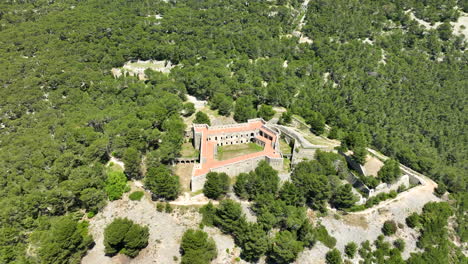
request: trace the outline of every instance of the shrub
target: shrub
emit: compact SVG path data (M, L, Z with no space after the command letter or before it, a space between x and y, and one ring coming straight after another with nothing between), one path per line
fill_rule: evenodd
M415 212L414 212L406 218L406 223L408 227L413 228L414 228L419 225L420 221L420 215Z
M393 244L394 244L395 248L396 248L401 252L403 252L405 248L405 242L404 240L400 238L400 239L395 240Z
M133 201L137 201L142 200L140 199L144 196L144 192L140 191L134 191L136 192L132 192L129 196L129 199Z
M208 115L203 112L199 111L196 113L196 117L193 123L198 124L204 124L211 125L210 119L209 119Z
M357 250L357 246L356 243L352 242L348 243L345 247L345 254L350 258L354 258L355 254Z
M199 264L207 264L211 262L217 255L216 245L213 239L209 238L207 233L200 230L188 229L183 235L181 244L180 249L182 256L181 264L192 264L194 263Z
M108 175L105 184L105 190L108 196L109 200L113 201L121 198L124 192L126 192L130 190L130 188L127 184L127 178L123 172L115 171L110 171L112 172L108 172Z
M342 262L341 254L335 247L335 249L328 251L325 258L326 258L326 263L329 264L341 264Z
M143 227L126 218L117 218L110 224L105 228L104 233L104 237L105 253L109 255L114 255L118 253L121 253L131 257L137 256L140 250L144 248L148 245L149 230L148 227Z
M158 212L160 212L164 211L165 205L162 203L157 203L156 206Z
M397 229L398 228L396 223L392 220L388 220L384 222L382 229L382 231L384 235L388 236L392 235L396 233Z
M328 234L328 232L326 228L322 225L318 225L315 229L314 232L317 240L321 242L326 246L330 248L331 248L335 247L336 243L336 239Z
M167 202L165 204L165 212L168 213L172 213L173 209L171 205Z

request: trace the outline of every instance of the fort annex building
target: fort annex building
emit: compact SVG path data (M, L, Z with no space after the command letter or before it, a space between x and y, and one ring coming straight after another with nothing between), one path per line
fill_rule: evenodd
M255 169L260 161L264 160L276 170L280 170L283 164L283 159L279 147L279 134L281 133L274 128L267 127L266 122L262 119L250 119L245 123L213 126L209 126L205 124L194 124L192 127L194 149L200 150L199 163L195 164L192 174L191 181L191 187L192 191L201 190L206 180L206 174L210 172L223 172L232 177ZM242 144L250 143L251 142L255 143L263 147L263 150L256 152L247 154L224 160L218 160L215 158L219 146Z

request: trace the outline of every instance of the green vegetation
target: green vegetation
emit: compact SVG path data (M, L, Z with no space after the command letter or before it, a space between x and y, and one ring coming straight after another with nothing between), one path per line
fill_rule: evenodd
M390 236L396 233L396 232L398 228L396 223L392 220L388 220L384 222L382 229L382 233L386 236Z
M328 251L326 255L326 263L329 264L340 264L343 262L341 257L341 253L336 249L335 249Z
M199 111L196 113L196 117L193 123L198 124L204 124L211 125L211 123L210 119L206 113Z
M217 148L216 160L225 160L252 153L263 151L263 147L255 143L249 142L251 143L238 144L219 146Z
M40 219L38 228L32 236L33 240L38 247L37 254L41 263L66 263L77 264L81 262L81 257L83 257L88 249L91 248L94 242L92 238L88 233L88 222L78 222L73 216L65 216L52 219L52 221L48 221L44 218ZM11 244L10 246L3 248L0 252L6 252L6 250L11 249ZM14 260L2 259L6 262Z
M283 155L284 154L290 154L292 153L292 149L291 145L287 143L284 139L281 138L280 141L280 149Z
M161 166L149 168L144 181L145 187L152 192L152 197L155 199L172 200L176 199L179 193L180 187L179 179L177 175L173 175L171 171L165 166L161 165Z
M133 201L137 201L142 200L140 199L144 196L144 192L142 191L134 191L136 192L133 192L129 195L129 199Z
M146 157L145 168L164 166L180 155L185 126L179 115L191 109L183 104L186 93L205 99L223 115L234 113L235 119L241 121L257 116L255 109L262 104L286 107L291 114L303 115L317 134L325 122L344 139L355 132L361 134L365 144L349 148L369 146L444 184L454 199L457 236L466 241L466 188L466 161L468 148L460 147L465 138L467 69L466 43L461 36L451 34L448 22L456 20L461 10L468 11L468 2L452 0L410 1L361 0L310 1L301 33L314 40L312 44L298 42L298 37L287 37L297 26L300 1L248 1L235 0L227 2L185 0L179 1L138 1L62 0L58 1L0 1L0 63L1 133L0 171L2 175L0 195L0 262L35 262L34 257L26 253L30 236L37 229L40 218L52 218L83 210L98 211L106 201L105 189L107 176L104 167L111 155L124 160L127 179L141 178L142 157ZM115 77L109 72L128 60L168 60L178 65L167 75L147 69L145 82L129 76ZM425 29L411 18L408 9L418 18L432 23L443 22L436 30ZM309 190L307 201L318 201L321 208L331 194L319 197ZM450 255L454 249L439 247L438 255ZM315 186L320 176L302 178L313 179ZM154 14L160 14L164 19L156 20Z
M182 255L181 264L209 264L217 255L216 245L213 239L208 237L208 234L205 232L200 230L188 229L183 235L181 244L180 249Z
M346 256L352 259L355 255L357 250L357 244L353 242L349 242L351 243L346 244L345 248L345 252Z
M105 184L105 189L108 196L109 200L116 200L121 198L123 194L123 193L127 192L131 189L130 188L127 183L127 178L124 173L116 171L109 171L107 174L107 178Z
M118 253L121 253L131 257L137 256L140 250L144 248L148 245L149 230L148 227L143 227L126 218L117 218L110 224L105 228L104 233L104 237L105 253L109 255L114 255Z
M263 104L262 104L259 109L257 114L258 116L258 117L262 118L267 121L271 119L275 114L276 113L273 109L272 106L267 105Z
M380 169L378 173L378 177L384 182L389 183L395 182L401 175L402 174L399 166L399 162L393 159L389 159L385 161L384 166Z
M192 146L194 145L190 142L185 142L182 146L180 154L181 154L181 157L190 158L198 158L199 156L199 151Z
M209 172L206 176L206 180L203 188L203 192L205 196L211 199L218 199L225 195L229 189L230 184L229 183L230 180L228 175L225 173Z
M196 111L194 103L189 102L184 104L183 103L183 107L182 114L187 117L191 116Z

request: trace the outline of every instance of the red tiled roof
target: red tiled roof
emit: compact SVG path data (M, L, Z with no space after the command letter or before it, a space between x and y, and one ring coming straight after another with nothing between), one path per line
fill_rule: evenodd
M205 127L195 127L195 132L202 132L200 160L205 158L205 162L201 164L202 168L194 170L194 176L197 176L205 174L209 172L211 168L215 168L240 161L263 156L267 156L273 158L281 158L280 154L273 149L272 142L276 142L276 135L265 129L262 129L263 125L263 122L260 121L248 123L244 126L216 128L209 129ZM244 155L226 160L220 161L216 160L214 156L214 148L217 144L217 141L212 140L208 141L206 136L213 135L218 135L226 133L232 133L246 131L251 131L254 130L259 130L271 136L273 141L261 136L257 136L257 138L265 143L265 148L261 151Z

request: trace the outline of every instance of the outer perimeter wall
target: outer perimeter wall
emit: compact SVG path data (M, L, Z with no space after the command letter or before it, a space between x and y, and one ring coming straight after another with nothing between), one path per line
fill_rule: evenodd
M281 170L283 162L283 158L272 158L265 156L255 157L257 158L248 159L244 160L225 165L221 167L213 168L209 171L219 173L223 172L230 176L230 177L234 177L241 173L245 173L249 172L253 170L257 167L259 162L263 160L267 161L275 170ZM206 174L192 177L191 186L192 191L198 191L202 189L206 180Z

